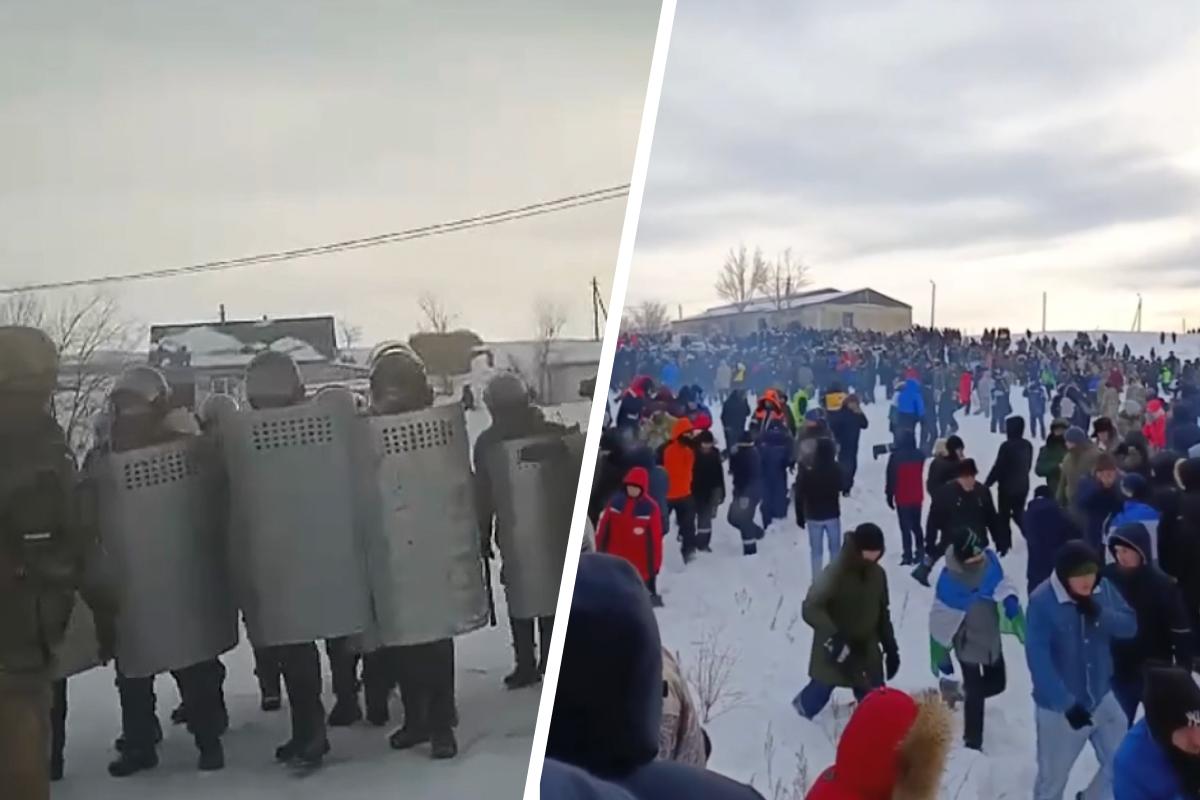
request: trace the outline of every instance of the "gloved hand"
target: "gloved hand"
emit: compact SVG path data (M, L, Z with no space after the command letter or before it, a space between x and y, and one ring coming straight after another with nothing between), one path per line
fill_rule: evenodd
M1080 614L1089 622L1095 622L1098 618L1100 614L1100 608L1098 604L1092 596L1080 597L1073 596L1074 601Z
M1066 711L1065 715L1073 730L1079 730L1093 725L1093 720L1091 714L1077 704Z
M834 634L825 642L824 647L833 662L839 665L843 664L848 658L851 651L849 646L841 636Z
M895 505L895 501L894 496L888 495L886 498L886 502L889 509L895 510L896 506Z
M1005 615L1009 620L1013 620L1021 613L1021 609L1019 599L1014 595L1010 595L1004 599L1003 604Z
M929 587L930 583L929 581L933 565L928 556L911 572L912 577L924 586Z
M954 674L955 670L952 660L948 652L938 665L938 669L941 674L949 676Z
M898 673L901 663L899 652L897 648L885 649L885 665L887 680L892 681Z

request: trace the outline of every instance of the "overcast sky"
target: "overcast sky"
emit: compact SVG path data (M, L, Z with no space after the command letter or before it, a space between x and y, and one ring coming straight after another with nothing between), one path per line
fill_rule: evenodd
M1152 3L1082 0L1048 3L862 1L728 3L717 0L688 0L677 12L630 287L630 302L655 298L693 313L717 302L712 286L725 252L741 241L772 254L789 245L813 267L814 283L848 289L871 286L911 303L917 322L929 322L930 279L938 281L938 323L976 330L1006 324L1018 329L1040 327L1042 290L1050 293L1049 327L1130 329L1139 291L1145 295L1145 326L1178 330L1183 317L1200 324L1200 2L1164 0Z
M326 1L171 3L118 1L101 3L3 3L0 14L0 286L152 269L387 232L520 205L629 181L658 17L658 3L645 0L472 2ZM437 293L462 322L490 338L531 338L534 296L547 296L567 306L570 334L591 335L590 277L597 275L608 293L625 206L618 201L530 221L306 261L113 288L127 314L145 324L214 319L222 301L237 319L329 312L364 327L369 340L407 336L417 324L416 298L423 290Z

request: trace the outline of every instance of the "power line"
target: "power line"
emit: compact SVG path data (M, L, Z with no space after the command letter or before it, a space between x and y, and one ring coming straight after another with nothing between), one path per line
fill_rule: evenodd
M317 245L181 266L52 282L47 282L0 288L0 296L36 291L43 291L176 277L321 256L360 249L375 247L492 226L614 200L628 195L630 184L621 184L490 213L393 232Z

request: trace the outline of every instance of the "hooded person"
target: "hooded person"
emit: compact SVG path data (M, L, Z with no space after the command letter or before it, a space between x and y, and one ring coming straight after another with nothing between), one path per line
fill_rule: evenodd
M915 431L918 424L924 420L926 415L925 403L920 382L916 377L909 377L904 383L896 399L895 405L896 411L896 426L897 430L905 428Z
M617 430L631 437L636 437L643 418L648 415L648 402L654 390L653 379L648 376L641 375L634 378L629 387L622 398L617 415L616 424Z
M951 712L936 695L931 693L915 698L896 689L882 688L869 693L856 708L837 743L835 763L819 776L806 796L806 800L887 800L894 797L909 800L936 800L954 734Z
M926 490L931 497L943 486L952 481L958 476L960 465L965 457L965 442L955 434L944 440L944 445L934 444L934 456L930 464L926 481Z
M619 785L639 800L762 800L756 790L707 770L672 761L659 760L664 694L662 648L658 627L646 588L634 569L625 560L599 553L580 556L547 743L546 756L584 770L593 776Z
M1006 687L1006 672L1001 637L1002 633L1012 634L1023 643L1025 638L1025 622L1017 588L1006 576L999 558L979 536L969 530L960 533L947 553L945 565L937 581L930 619L931 666L934 675L942 675L944 688L955 671L950 653L957 657L963 677L962 685L965 696L965 746L969 749L982 750L985 700L1002 694Z
M787 484L787 473L793 462L793 451L792 436L781 411L769 411L764 417L756 419L752 424L751 430L755 433L757 446L759 450L762 469L762 495L760 509L763 529L768 528L773 520L786 518L788 501ZM765 401L772 404L770 408L781 408L773 392Z
M812 575L816 576L823 569L825 548L828 547L829 557L833 559L841 548L841 528L840 497L843 486L843 475L835 459L835 445L830 439L817 440L816 456L812 464L800 466L797 471L793 493L796 523L802 529L807 528L810 544Z
M764 529L755 522L755 513L762 496L762 484L763 480L761 454L748 430L743 432L731 451L729 459L732 488L732 498L727 515L728 522L740 532L743 545L743 554L749 556L757 553L757 543L764 535Z
M649 475L643 467L633 467L625 476L622 489L614 494L599 518L596 534L596 551L616 555L630 562L638 571L650 592L655 605L662 605L657 590L657 577L662 568L663 548L662 512L649 493Z
M803 604L802 617L813 629L813 642L809 667L809 682L792 701L794 708L804 717L812 719L824 709L836 688L850 688L859 699L896 676L900 666L900 655L891 620L887 575L879 563L885 549L883 533L877 525L865 523L849 533L838 557L813 582Z
M1165 571L1177 580L1190 616L1193 630L1200 630L1200 459L1178 460L1173 470L1180 491L1168 505L1172 506L1172 510L1165 510L1159 532L1160 546L1160 564Z
M1161 666L1147 670L1145 682L1145 717L1134 725L1121 744L1114 761L1114 800L1176 800L1200 795L1200 687L1194 674L1184 668Z
M1053 573L1056 555L1068 541L1081 538L1081 532L1073 520L1055 500L1048 485L1036 489L1033 498L1027 507L1024 519L1027 550L1027 593L1030 594Z
M1146 422L1142 429L1143 433L1151 446L1157 451L1165 450L1168 446L1167 439L1167 420L1164 402L1158 398L1154 398L1146 404Z
M1151 491L1149 483L1142 475L1135 473L1126 473L1120 483L1121 492L1124 498L1122 509L1113 515L1108 522L1108 530L1110 537L1113 531L1129 524L1139 524L1145 528L1148 538L1146 556L1150 562L1158 562L1159 545L1158 543L1161 512L1150 504L1151 498Z
M696 535L697 549L703 552L711 552L711 543L714 517L725 498L725 484L724 467L720 451L716 447L715 438L710 430L701 430L696 437L695 461L693 469L692 492L697 512Z
M696 456L692 425L687 418L679 418L672 428L670 441L662 447L659 453L659 460L666 472L668 480L667 503L664 518L673 513L679 526L679 533L682 544L682 554L685 562L692 561L697 548L696 535L696 504L693 494L693 481Z
M838 410L829 413L828 420L831 432L838 446L838 461L843 477L843 495L848 497L853 487L858 468L858 456L861 433L869 427L869 422L861 407L859 398L855 395L849 395Z
M895 447L889 457L886 468L885 497L888 506L896 511L902 539L903 552L901 566L915 565L918 561L918 553L924 541L921 517L924 501L924 488L923 475L926 458L924 452L917 448L915 435L910 431L904 430L897 435Z
M1116 448L1114 452L1122 472L1128 474L1137 474L1149 480L1151 472L1151 459L1149 445L1144 436L1138 429L1128 433Z
M918 564L912 573L913 578L927 587L932 568L954 542L967 531L973 532L982 542L994 541L999 555L1006 555L1011 547L1011 539L1005 538L990 492L977 479L977 467L973 459L966 459L959 463L957 477L936 491L933 495L927 522L924 559Z
M1137 619L1117 588L1099 575L1101 559L1085 542L1070 541L1057 554L1054 573L1030 595L1027 614L1026 658L1033 685L1037 747L1037 773L1033 794L1034 800L1060 800L1078 756L1086 744L1091 743L1100 766L1083 796L1105 797L1111 794L1113 757L1127 729L1127 719L1111 688L1113 672L1112 645L1115 640L1132 638L1137 632Z
M1113 691L1132 725L1142 698L1143 674L1146 665L1155 662L1175 663L1190 668L1194 649L1191 626L1178 588L1173 581L1154 564L1150 554L1151 536L1145 524L1130 521L1115 529L1108 539L1108 548L1113 560L1102 569L1101 575L1117 588L1137 617L1137 635L1131 639L1114 641L1113 646Z
M1039 449L1034 471L1036 475L1046 480L1046 485L1050 488L1051 496L1057 499L1059 485L1061 481L1061 468L1068 451L1065 439L1065 435L1070 426L1065 419L1057 419L1052 422L1045 444Z
M752 414L743 389L734 389L722 405L721 412L721 421L725 437L726 449L730 451L740 438L740 434L746 429L746 423Z
M1024 438L1026 420L1019 416L1012 416L1005 420L1006 439L1000 446L994 463L985 482L986 487L997 486L998 523L1006 533L1005 538L1011 541L1011 523L1015 522L1018 528L1024 532L1023 516L1030 489L1029 477L1033 461L1033 448L1031 443Z
M1132 399L1128 399L1123 403L1115 421L1119 435L1124 439L1132 432L1142 432L1146 422L1144 408L1140 403Z

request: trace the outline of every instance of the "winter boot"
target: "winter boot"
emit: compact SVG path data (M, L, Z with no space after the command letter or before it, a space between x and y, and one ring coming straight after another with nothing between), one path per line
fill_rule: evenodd
M389 699L389 694L381 694L368 691L366 699L366 719L369 724L376 727L386 726L390 720Z
M322 731L320 736L298 747L290 763L296 766L307 768L316 768L322 765L324 757L332 750L327 738Z
M928 588L930 585L930 577L933 565L929 560L922 560L911 574L916 581Z
M155 745L160 744L163 739L163 733L161 724L156 717L153 722L153 741ZM125 736L121 735L114 740L114 748L118 753L122 753L129 749Z
M548 663L552 641L554 622L554 617L550 616L538 618L538 634L540 649L540 655L538 663L538 675L544 677Z
M511 624L515 662L515 670L503 679L506 686L509 690L522 688L536 684L540 681L534 641L534 620L512 619Z
M198 765L198 770L208 772L222 770L226 764L222 742L218 739L203 743L198 743L199 752Z
M264 693L261 698L260 707L263 712L275 712L280 710L282 706L282 697L280 692L277 691L272 694Z
M181 702L173 711L171 715L171 720L172 724L179 725L187 723L187 714L184 706Z
M333 727L348 727L361 720L363 715L357 695L341 696L337 698L328 718L328 726Z
M945 677L939 678L939 691L944 702L953 710L966 699L959 681Z
M524 688L538 684L541 680L541 675L537 672L536 668L524 667L518 666L515 670L504 678L504 685L510 690L515 690Z
M392 733L389 737L389 745L396 750L407 750L431 740L429 733L422 728L414 726L410 728L407 724Z
M753 541L743 543L743 552L744 556L749 556L757 554L757 543Z
M158 764L158 757L155 749L143 750L138 750L127 748L119 754L118 758L109 764L108 771L111 776L118 778L128 777L140 772L155 768Z
M457 754L458 750L456 740L452 731L435 732L430 738L431 746L431 757L435 760L445 760L454 758Z
M664 603L661 595L655 593L651 595L651 604L653 608L660 608L664 607Z

